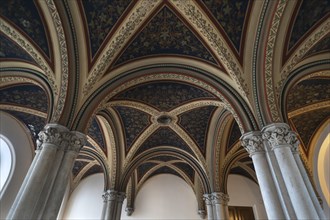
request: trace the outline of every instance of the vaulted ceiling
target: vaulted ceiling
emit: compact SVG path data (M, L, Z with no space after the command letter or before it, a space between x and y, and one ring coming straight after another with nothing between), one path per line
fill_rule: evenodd
M184 179L194 190L201 206L201 195L208 190L226 192L226 180L229 173L243 175L257 182L252 162L239 142L240 134L253 130L260 130L264 125L274 122L286 122L297 132L301 141L301 152L306 165L311 165L313 156L313 140L325 123L329 123L330 109L330 3L326 0L281 1L231 0L80 0L7 0L0 7L0 95L0 110L10 114L26 126L34 139L47 122L56 122L88 135L88 145L83 148L75 163L72 174L72 190L85 177L98 172L105 173L105 188L122 188L127 190L128 204L133 206L135 195L147 179L160 173L171 173Z

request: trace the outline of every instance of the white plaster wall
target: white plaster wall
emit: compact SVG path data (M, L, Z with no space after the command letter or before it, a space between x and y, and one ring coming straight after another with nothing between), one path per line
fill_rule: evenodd
M4 192L0 199L0 219L5 219L13 203L23 181L29 168L34 156L33 146L31 138L28 134L29 132L25 126L17 121L14 117L4 112L0 111L0 133L10 140L13 147L15 155L14 169L10 180L5 186Z
M102 196L104 189L104 179L103 174L94 174L82 180L75 190L71 194L67 203L62 219L89 219L87 220L96 219L100 219L102 211L103 205L103 201Z
M230 197L229 206L248 206L253 207L254 214L256 219L267 219L267 214L266 214L259 186L251 180L245 177L238 175L229 175L228 179L227 188L229 196Z
M131 216L127 216L125 211L126 205L126 199L124 202L122 212L122 220L139 219L160 219L164 220L171 219L183 219L188 220L199 219L197 201L194 193L191 187L179 177L168 174L160 174L162 175L157 175L147 180L138 193L135 202L135 210Z

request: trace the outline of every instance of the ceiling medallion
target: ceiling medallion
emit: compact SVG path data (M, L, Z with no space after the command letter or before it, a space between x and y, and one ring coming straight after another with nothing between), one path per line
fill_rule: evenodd
M169 125L173 120L171 116L167 115L162 115L157 118L157 122L162 125Z

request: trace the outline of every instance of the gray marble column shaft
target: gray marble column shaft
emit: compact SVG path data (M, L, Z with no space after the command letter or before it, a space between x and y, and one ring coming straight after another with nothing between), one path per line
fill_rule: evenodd
M318 215L320 219L326 219L325 213L324 212L319 202L313 186L305 168L305 167L302 162L300 157L298 148L294 148L292 152L293 152L293 155L301 174L308 191Z
M299 169L295 160L292 153L291 149L297 140L295 135L290 129L288 125L283 123L275 123L267 126L263 128L263 138L269 142L278 162L284 181L285 185L287 189L295 212L298 219L319 219L319 217L311 199Z
M213 198L212 199L214 215L214 219L221 220L225 220L229 219L229 212L228 208L229 196L226 194L219 192L213 192L212 195Z
M56 219L65 193L66 187L68 183L70 174L72 170L75 160L78 155L80 150L86 143L86 139L84 134L77 132L71 132L67 134L68 145L64 152L65 152L64 156L60 164L61 165L57 173L55 182L54 182L52 190L44 212L41 218L44 219Z
M56 124L47 124L43 130L39 134L39 138L37 142L38 148L40 152L35 162L31 168L32 170L28 172L27 180L23 186L22 190L23 189L17 197L15 204L11 209L6 219L34 219L38 218L38 213L35 209L37 208L38 203L42 202L46 202L46 198L42 195L42 191L47 181L47 177L49 172L51 172L56 153L59 147L62 140L62 133L68 131L68 129L60 125Z
M112 190L108 190L102 195L104 203L102 213L101 219L106 220L114 220L116 216L117 191Z
M125 193L121 192L118 192L117 194L116 209L116 215L115 220L120 220L121 218L122 205L125 198Z
M212 198L213 198L211 194L205 194L204 193L203 198L205 201L206 208L207 212L207 218L208 220L212 220L214 219L213 210Z
M274 183L269 165L267 160L264 143L263 142L261 132L255 131L244 134L241 138L241 142L243 146L248 152L253 161L253 163L261 192L265 207L267 215L269 219L286 219L284 214L276 187Z

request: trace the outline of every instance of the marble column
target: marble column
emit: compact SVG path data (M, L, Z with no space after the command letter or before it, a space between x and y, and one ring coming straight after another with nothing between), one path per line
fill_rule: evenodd
M318 199L317 195L309 177L306 170L304 165L301 160L299 152L299 142L296 136L295 135L291 137L294 138L291 140L292 144L292 148L291 148L293 155L301 174L308 191L309 194L320 219L326 219L325 213L324 212Z
M275 156L280 168L284 181L286 187L295 212L298 219L319 219L319 217L313 203L303 179L297 164L292 153L292 149L296 143L295 142L297 141L296 136L290 129L288 125L284 123L275 123L265 126L262 130L263 134L263 138L270 143L271 148L274 152Z
M205 202L207 213L208 220L212 220L214 219L213 212L213 206L212 201L213 197L212 194L205 194L204 193L203 198Z
M117 195L117 191L113 190L107 190L102 196L104 202L102 214L101 219L108 220L114 220L116 216L116 211Z
M44 187L49 190L45 185L47 181L48 174L52 172L53 166L56 156L57 151L59 150L61 145L63 141L63 135L69 131L66 127L56 124L47 124L43 130L39 133L39 137L37 141L37 156L35 157L31 167L15 200L14 204L8 214L7 219L37 219L39 215L37 208L38 204L46 202L47 198L44 194L48 194L48 192L44 192Z
M225 220L229 219L229 212L228 208L229 196L226 194L219 192L213 192L212 195L213 199L212 197L214 215L214 219L221 220Z
M125 198L125 193L123 192L118 192L117 194L116 209L116 215L115 220L120 220L121 217L122 205Z
M86 143L86 138L84 134L77 132L68 132L65 136L67 146L64 152L63 160L62 158L60 165L58 173L57 171L56 179L53 186L49 199L46 204L46 207L41 219L56 219L65 193L66 187L68 183L71 171L72 171L74 163L81 149Z
M242 145L248 152L253 161L253 163L258 181L265 207L267 215L269 219L285 219L285 218L279 197L272 175L268 162L266 155L265 147L263 141L261 132L257 131L252 131L254 132L249 132L245 134L241 137L241 141Z

